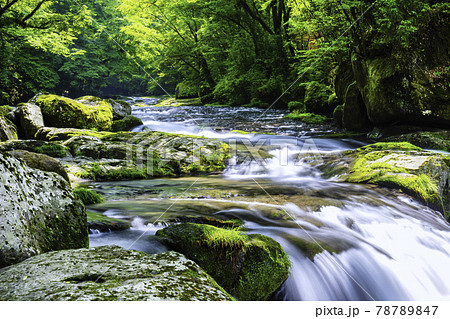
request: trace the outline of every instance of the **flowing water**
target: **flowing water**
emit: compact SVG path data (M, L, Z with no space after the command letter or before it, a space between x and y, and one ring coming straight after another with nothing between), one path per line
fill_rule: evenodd
M133 221L131 229L119 232L90 234L91 246L113 244L150 253L162 252L168 250L152 236L159 229L181 217L213 216L238 218L244 221L248 233L260 233L278 241L289 255L292 263L291 274L274 298L278 300L450 300L450 225L436 212L400 193L375 187L349 184L323 179L318 171L298 159L304 153L316 155L356 148L365 143L360 141L314 138L328 131L327 127L302 126L281 119L285 111L249 108L209 107L153 107L155 99L142 99L150 107L134 107L133 114L143 119L145 125L135 130L155 130L217 138L242 144L265 146L269 155L264 161L248 159L232 161L223 174L197 177L169 178L151 180L92 183L109 201L89 208L109 216ZM313 257L303 252L305 241L327 249ZM259 133L245 134L230 130L254 130Z

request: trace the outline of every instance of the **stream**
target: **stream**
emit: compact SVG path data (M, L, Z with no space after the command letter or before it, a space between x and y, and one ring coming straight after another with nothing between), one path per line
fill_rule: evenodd
M222 174L132 181L89 183L108 200L104 203L90 206L89 210L133 222L130 230L106 233L91 233L90 238L91 247L114 244L148 253L162 253L168 249L153 237L155 232L181 217L213 216L242 219L245 223L246 233L258 233L271 237L280 243L288 254L292 263L290 276L273 298L275 300L450 300L450 226L439 213L424 206L401 193L368 185L356 185L323 179L317 170L297 158L303 153L317 155L357 148L367 143L362 140L319 138L330 131L329 126L311 126L282 119L287 111L215 106L197 107L154 107L157 98L132 98L131 102L146 103L148 107L133 107L133 115L142 119L145 124L134 131L152 130L216 138L232 143L264 147L271 156L262 161L251 159L231 161ZM305 255L301 248L305 241L328 249L313 257ZM234 130L252 131L247 135Z

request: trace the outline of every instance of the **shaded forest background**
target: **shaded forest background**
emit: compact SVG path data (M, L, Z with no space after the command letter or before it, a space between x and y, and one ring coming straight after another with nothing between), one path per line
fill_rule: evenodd
M202 97L203 101L240 105L268 106L275 102L277 107L301 108L306 104L316 113L331 113L342 102L338 78L347 77L344 91L355 77L351 64L356 59L370 59L376 56L396 57L397 63L422 63L429 55L423 41L441 27L447 25L450 6L446 1L392 0L360 0L170 0L0 0L0 104L14 105L31 97L38 92L47 91L72 97L84 95L160 95L168 92L179 97ZM438 63L431 76L444 83L444 88L448 89L448 76L450 69L445 63ZM443 47L443 55L449 53Z

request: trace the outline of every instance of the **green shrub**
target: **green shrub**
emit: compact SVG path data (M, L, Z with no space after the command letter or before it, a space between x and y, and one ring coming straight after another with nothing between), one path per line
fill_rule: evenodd
M288 108L290 111L294 111L295 110L299 111L303 113L306 112L306 108L304 103L300 101L292 101L288 103Z

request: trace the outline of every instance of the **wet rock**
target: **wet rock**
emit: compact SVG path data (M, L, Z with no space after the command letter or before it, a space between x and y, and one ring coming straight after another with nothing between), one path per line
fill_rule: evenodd
M90 212L88 210L87 214L88 222L88 226L89 230L97 230L101 232L107 232L114 231L125 230L130 228L130 223L126 221L118 219L108 217L102 214Z
M132 111L131 105L127 102L122 100L116 100L108 99L113 111L113 119L114 121L123 119L128 116L131 115Z
M9 120L6 118L0 115L0 141L17 140L18 138L17 133L17 129L13 123Z
M56 173L50 173L31 168L15 158L5 153L0 153L0 262L0 267L4 267L21 261L32 256L49 251L56 250L87 247L89 243L87 227L86 215L83 204L76 200L69 183Z
M174 176L182 174L192 174L219 171L225 168L225 160L230 156L228 145L218 140L157 132L121 132L116 134L111 133L100 137L76 136L63 143L77 158L73 159L67 159L63 162L69 166L77 165L76 171L81 172L85 171L88 173L77 174L81 178L110 180L133 179L140 179L154 176Z
M38 153L45 154L52 157L60 158L65 157L69 155L67 148L59 144L45 141L35 140L18 140L14 141L10 141L0 144L0 151L6 151L23 150Z
M432 132L418 132L388 137L382 140L389 142L397 142L404 141L426 149L433 149L445 151L450 152L450 131L436 131Z
M326 177L337 177L342 181L375 184L386 187L399 189L412 196L434 209L443 212L448 212L450 208L450 157L442 154L427 152L418 147L406 142L393 143L378 143L366 146L353 151L347 151L343 153L321 158L321 164L315 166L325 173Z
M17 150L8 152L12 156L25 162L29 167L47 172L52 172L56 173L62 177L68 182L70 182L69 177L64 167L58 160L44 154L35 153L22 150Z
M170 252L154 255L147 255L141 252L126 250L116 246L105 246L88 249L68 250L48 253L33 257L16 265L0 269L0 300L7 300L97 300L110 301L155 300L159 301L174 300L233 300L218 284L191 260L176 252Z
M19 104L17 112L19 120L20 125L21 135L22 136L27 139L35 139L35 135L40 129L44 127L44 122L42 113L40 107L33 103L23 103Z
M129 131L135 127L139 126L143 124L142 120L136 117L129 115L128 115L124 118L119 120L115 120L112 125L111 130L111 131L116 132L125 131Z
M183 223L185 224L172 225L158 231L156 235L163 239L165 243L173 249L182 253L199 264L209 274L228 292L240 300L267 300L281 285L287 278L289 274L290 261L280 244L268 237L257 234L247 235L235 230L228 230L204 224Z
M111 105L107 101L92 97L85 97L75 100L55 95L40 95L36 100L36 104L40 107L46 126L51 127L66 128L89 129L108 130L112 124L113 114Z
M366 107L364 103L361 95L357 87L356 81L347 88L345 99L345 103L343 109L342 123L345 128L349 130L362 131L366 130L370 130L371 125L369 120L367 116Z

